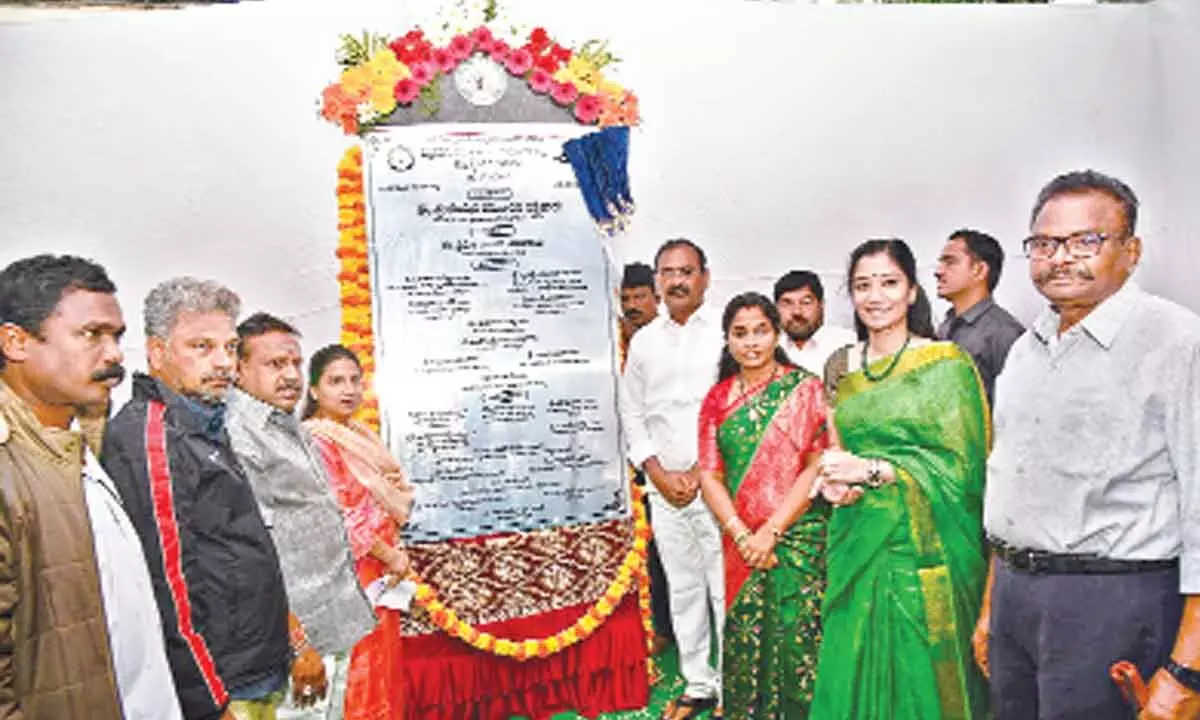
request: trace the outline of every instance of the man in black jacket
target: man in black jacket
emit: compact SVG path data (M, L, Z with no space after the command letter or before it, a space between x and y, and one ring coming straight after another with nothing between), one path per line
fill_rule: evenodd
M103 447L103 464L114 481L145 548L168 648L168 655L184 714L188 720L238 720L246 714L275 707L286 684L289 664L288 604L276 552L251 488L234 458L223 424L225 396L233 382L237 348L236 321L240 301L233 292L213 282L178 277L152 289L145 302L145 327L150 375L136 374L132 399L109 424Z

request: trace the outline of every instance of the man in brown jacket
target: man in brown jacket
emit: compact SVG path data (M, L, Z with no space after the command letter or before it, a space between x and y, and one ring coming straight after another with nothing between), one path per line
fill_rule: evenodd
M110 390L124 378L118 342L125 328L113 285L100 266L75 257L42 255L13 262L0 273L0 718L28 718L32 720L152 720L181 717L166 659L161 629L140 543L97 459Z

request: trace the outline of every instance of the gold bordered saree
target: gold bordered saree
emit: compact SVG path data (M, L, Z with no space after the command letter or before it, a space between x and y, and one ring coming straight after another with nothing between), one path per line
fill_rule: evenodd
M978 614L987 569L981 519L986 457L989 441L988 410L976 369L969 357L951 343L934 343L906 350L891 373L875 383L860 370L845 375L838 384L835 420L844 449L861 457L886 459L896 470L896 483L868 491L856 505L835 510L829 524L826 594L822 611L824 632L811 717L826 720L908 720L985 718L987 710L987 687L972 658L970 639ZM892 358L884 358L869 367L876 377L886 369Z

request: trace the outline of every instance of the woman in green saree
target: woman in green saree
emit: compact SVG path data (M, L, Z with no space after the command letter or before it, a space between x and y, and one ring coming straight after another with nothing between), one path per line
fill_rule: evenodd
M836 506L829 524L826 594L822 611L824 631L812 717L822 720L891 720L974 719L986 717L987 686L973 661L970 640L978 614L986 571L981 518L986 455L989 441L988 411L976 370L969 357L954 345L913 336L930 330L928 318L912 310L918 296L915 260L902 240L871 240L858 247L851 256L849 277L860 342L832 356L825 377L835 392L835 446L822 455L818 480L821 493Z
M819 378L790 365L778 343L781 318L769 299L755 292L736 296L725 309L723 324L726 340L718 381L701 404L699 458L702 496L724 530L726 616L723 658L723 707L726 718L797 720L807 718L813 689L820 632L819 609L823 580L823 557L828 505L819 499L811 509L810 493L820 452L826 447L826 402Z

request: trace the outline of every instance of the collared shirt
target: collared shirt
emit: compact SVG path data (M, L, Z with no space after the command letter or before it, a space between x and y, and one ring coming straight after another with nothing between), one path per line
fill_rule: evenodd
M1011 346L1025 331L1024 326L1006 310L994 302L990 295L957 316L952 308L937 330L938 339L953 341L972 357L980 374L989 402L994 400L995 380L1002 370Z
M1200 414L1200 317L1169 301L1145 293L1129 282L1060 336L1057 313L1047 310L1013 346L1003 374L998 378L994 449L989 457L984 519L988 533L1012 546L1061 553L1093 554L1112 559L1181 559L1181 592L1200 593Z
M640 468L649 457L656 456L666 470L680 471L689 469L697 460L699 409L704 397L715 382L724 341L720 325L702 306L680 326L665 312L636 333L631 341L621 384L620 400L623 432L627 443L629 461Z
M790 361L800 367L819 377L823 377L825 365L830 355L840 348L858 342L854 330L822 324L804 344L802 348L798 348L794 342L783 336L782 344Z
M342 513L337 505L326 472L310 436L295 417L263 402L236 388L229 394L226 425L231 444L250 482L271 535L275 543L291 609L303 625L310 644L323 655L347 651L375 626L375 614L357 581Z
M84 494L91 526L114 667L124 715L127 720L183 720L171 671L167 659L156 601L141 543L120 501L116 489L89 448L85 453L83 472Z

